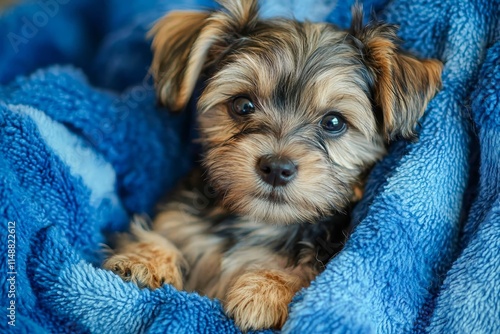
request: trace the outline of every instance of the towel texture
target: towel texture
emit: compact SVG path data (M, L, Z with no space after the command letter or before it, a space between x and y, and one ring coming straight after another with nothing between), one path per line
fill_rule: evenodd
M131 0L126 4L117 0L29 0L0 14L0 234L1 319L0 330L27 333L239 333L232 320L226 317L218 301L166 287L153 291L141 290L99 267L103 257L101 249L107 233L126 229L131 213L150 213L156 201L191 168L199 150L191 141L197 135L191 126L195 109L193 101L185 114L176 117L157 107L151 80L147 73L151 57L149 42L144 37L154 20L172 8L216 8L212 1ZM500 333L500 2L496 0L453 1L405 0L363 0L366 13L372 9L380 19L399 25L405 48L423 57L435 57L444 61L443 88L429 105L419 128L419 141L393 143L387 156L372 170L364 198L354 210L355 230L344 248L308 288L298 293L290 307L290 316L282 331L286 333ZM288 16L315 21L328 21L347 28L353 1L263 0L262 9L265 16Z

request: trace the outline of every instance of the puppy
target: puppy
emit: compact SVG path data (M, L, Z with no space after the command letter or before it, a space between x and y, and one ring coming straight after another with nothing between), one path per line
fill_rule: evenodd
M441 63L435 60L420 60L399 50L395 26L375 22L362 27L362 9L354 8L352 26L348 32L326 23L298 22L286 19L259 19L257 0L221 0L222 9L214 12L171 12L152 28L154 56L152 67L160 102L174 112L184 110L198 80L206 83L197 104L199 129L203 148L202 168L194 172L160 207L150 229L140 222L132 223L131 234L120 239L114 253L103 265L128 281L153 289L168 283L179 289L194 291L221 300L227 313L242 330L281 327L287 318L289 303L296 292L309 284L341 246L346 234L348 219L342 214L360 197L365 176L373 164L385 154L387 143L396 138L415 138L414 129L428 102L440 87Z

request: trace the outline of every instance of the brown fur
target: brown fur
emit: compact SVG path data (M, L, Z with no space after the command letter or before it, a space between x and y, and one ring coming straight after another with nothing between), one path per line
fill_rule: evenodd
M216 198L213 204L199 205L200 193L188 186L161 208L150 231L139 225L134 225L131 241L125 238L115 254L104 265L124 278L151 288L157 288L162 282L221 299L227 312L243 330L282 326L287 316L287 306L297 290L308 285L325 265L319 257L318 240L333 240L335 230L328 225L328 219L362 196L364 177L373 164L385 154L387 141L398 137L413 138L415 125L440 85L441 63L435 60L421 60L399 50L395 27L380 22L361 26L361 11L356 8L350 32L342 31L329 24L302 23L284 19L262 20L258 18L257 1L222 0L223 9L212 13L172 12L158 22L152 30L154 55L152 68L160 101L174 111L183 110L201 76L208 79L198 102L198 120L204 152L203 161L207 181L215 190L215 195L208 196L207 203ZM256 170L260 158L270 155L288 159L296 166L297 173L291 182L278 187L266 183ZM322 119L333 112L346 120L345 131L337 135L326 132L321 126ZM234 115L232 102L242 95L254 102L255 111L247 116Z

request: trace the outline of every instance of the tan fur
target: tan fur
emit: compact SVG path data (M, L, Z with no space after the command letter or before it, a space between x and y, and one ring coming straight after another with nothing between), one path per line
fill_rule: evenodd
M433 60L425 60L421 61L412 57L396 53L394 44L387 40L377 39L367 41L366 47L370 50L376 66L379 68L377 72L378 87L376 99L384 113L385 131L387 137L392 138L398 135L409 138L413 135L416 122L423 114L428 102L440 87L441 82L440 77L442 66L440 62Z
M212 298L217 298L225 301L228 297L228 290L241 275L250 270L274 270L285 274L295 281L300 282L300 287L305 287L315 274L304 261L296 266L290 267L287 259L259 246L251 247L244 247L226 257L222 250L222 239L206 233L207 224L190 214L184 209L178 206L174 207L170 206L157 215L150 231L138 222L132 225L132 233L135 241L130 242L127 238L122 238L113 255L104 262L103 267L113 271L125 280L134 282L140 286L153 289L159 288L163 284L173 284L176 288L188 291L197 291ZM255 222L254 236L260 234L268 236L279 231L275 227ZM187 280L182 279L182 269L189 274ZM192 193L193 198L197 195ZM309 256L314 257L314 253Z
M291 301L294 295L302 286L298 278L282 271L276 270L257 270L250 271L240 276L232 285L224 302L226 310L230 316L234 317L237 325L244 331L257 328L271 328L280 329L286 321L288 314L288 305Z
M221 256L219 265L217 275L212 277L210 283L196 290L212 298L216 298L224 301L227 295L227 292L231 287L235 280L247 271L253 269L265 267L269 267L274 260L280 261L283 266L287 263L278 256L265 249L260 249L256 246L251 248L247 248L231 254L231 256ZM282 268L277 264L272 264L272 268Z
M161 287L164 284L171 284L179 290L183 289L182 267L186 266L183 256L172 243L158 234L147 230L140 224L136 224L132 226L131 232L137 241L130 242L127 238L123 238L118 246L115 250L115 254L110 257L103 263L103 267L114 272L126 281L133 282L139 286L154 289Z
M190 91L194 86L195 82L200 70L200 65L195 61L204 55L197 57L191 57L191 46L196 40L209 15L205 13L197 12L193 12L173 11L158 21L150 32L150 34L155 36L152 45L154 51L155 49L151 70L155 80L158 96L161 102L170 106L174 112L183 109L190 95ZM189 76L186 75L188 70L185 65L189 61L194 65L195 69L190 69Z
M153 228L158 233L169 239L182 253L187 260L189 271L189 279L185 285L186 291L199 291L212 297L216 297L210 294L214 284L218 284L217 278L221 270L222 246L222 239L207 233L207 225L201 220L191 215L181 208L181 210L166 210L157 215L153 224Z

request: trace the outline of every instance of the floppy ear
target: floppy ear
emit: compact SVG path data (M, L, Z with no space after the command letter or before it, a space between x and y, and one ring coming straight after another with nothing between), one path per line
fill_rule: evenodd
M356 6L353 10L353 19L349 33L357 39L356 43L361 49L365 62L373 74L375 80L374 97L377 107L382 111L383 119L383 129L387 139L393 139L399 136L406 138L413 138L415 126L425 110L429 102L441 86L441 77L442 63L437 60L431 59L421 60L401 52L398 45L399 40L396 34L397 27L382 23L370 23L366 26L362 26L362 7Z
M222 10L210 13L181 11L175 11L168 14L154 25L149 35L154 37L152 45L153 51L153 60L151 68L154 76L157 93L160 102L168 107L173 111L179 111L184 109L192 94L198 78L208 62L217 62L217 57L230 47L231 43L239 37L242 32L246 32L256 25L258 12L257 0L226 0L218 2L222 5Z

